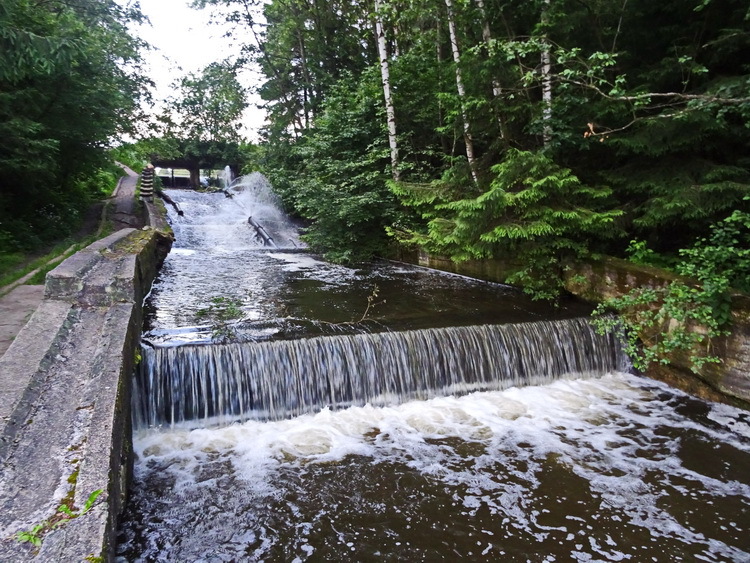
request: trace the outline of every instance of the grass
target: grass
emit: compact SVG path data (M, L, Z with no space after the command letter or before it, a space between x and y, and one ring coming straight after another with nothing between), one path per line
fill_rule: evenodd
M21 253L0 253L0 273L13 271L23 265L27 257ZM7 274L0 274L0 286L6 284L2 282Z
M97 240L106 237L114 231L114 226L108 215L108 206L105 205L96 232L82 237L68 237L58 242L46 254L30 253L25 254L17 252L9 253L0 252L0 297L11 289L7 287L30 273L36 271L29 279L22 282L27 285L39 285L44 284L46 274L53 269L66 258Z
M35 257L31 254L26 255L18 253L0 253L0 295L5 293L6 286L13 284L31 272L38 270L33 276L23 283L30 285L44 284L46 274L66 258L97 240L108 234L106 227L102 233L90 235L82 239L76 240L72 238L67 238L57 243L50 251L43 255Z
M0 287L13 283L32 271L42 267L50 261L60 256L64 255L71 246L72 242L69 238L56 244L48 253L34 258L32 254L26 255L18 253L8 254L0 253L0 271L2 271L2 275L0 275Z

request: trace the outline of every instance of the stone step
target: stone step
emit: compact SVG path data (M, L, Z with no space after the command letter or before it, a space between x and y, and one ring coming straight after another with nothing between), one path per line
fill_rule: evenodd
M125 240L136 229L123 229L90 245L67 259L46 275L45 298L74 302L96 306L104 306L121 299L125 298L128 288L123 287L123 276L132 280L132 264L136 257L125 253L115 252L115 248ZM126 269L131 266L129 277Z

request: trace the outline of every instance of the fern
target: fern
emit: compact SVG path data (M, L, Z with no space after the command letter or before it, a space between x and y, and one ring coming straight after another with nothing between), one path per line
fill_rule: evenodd
M521 283L535 296L550 297L560 288L559 271L565 258L572 255L580 255L586 247L579 241L613 231L612 222L622 212L598 209L598 201L609 196L610 189L583 184L570 170L559 166L544 154L510 149L504 161L492 168L493 178L488 189L474 197L448 200L450 189L427 189L423 186L393 185L392 189L402 197L402 203L413 206L428 220L426 231L420 232L409 231L402 239L420 245L429 251L448 255L455 260L490 257L511 253L524 265L511 274L510 280Z

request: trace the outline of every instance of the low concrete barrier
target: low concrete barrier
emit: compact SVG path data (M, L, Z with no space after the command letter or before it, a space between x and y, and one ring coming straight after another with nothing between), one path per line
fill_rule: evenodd
M125 502L132 465L130 389L142 325L142 302L173 240L157 209L147 210L158 228L124 229L93 244L63 262L46 277L45 298L0 361L0 561L113 561L118 518Z

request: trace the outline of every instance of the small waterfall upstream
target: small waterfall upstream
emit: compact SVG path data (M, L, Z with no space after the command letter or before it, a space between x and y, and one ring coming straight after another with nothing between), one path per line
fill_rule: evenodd
M331 336L286 341L150 348L144 348L142 365L134 391L134 421L136 428L190 422L194 427L248 420L275 420L317 411L325 407L342 408L351 406L396 404L407 400L527 385L539 385L564 377L590 377L625 369L627 361L613 337L597 335L587 321L579 318L551 322L442 328L411 331Z
M510 287L388 261L350 267L329 263L307 251L263 176L255 174L233 181L220 193L168 190L184 214L168 209L176 241L146 302L142 357L133 387L134 485L119 531L118 561L546 561L749 561L750 550L750 418L745 410L703 401L627 371L627 361L612 335L597 335L588 322L589 304L565 300L556 308L534 302ZM205 315L218 309L231 318Z

